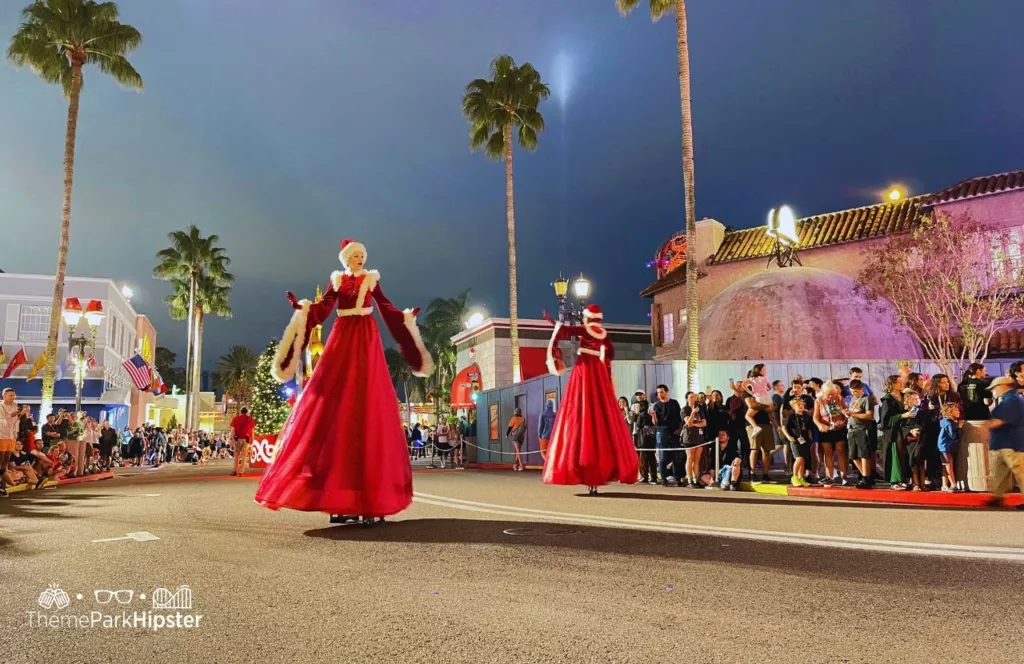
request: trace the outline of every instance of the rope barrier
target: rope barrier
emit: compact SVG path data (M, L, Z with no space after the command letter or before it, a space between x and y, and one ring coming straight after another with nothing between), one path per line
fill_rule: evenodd
M701 444L689 447L665 448L636 448L636 452L663 452L686 451L692 449L709 446L717 441L709 441ZM505 452L491 449L463 441L462 444L493 454L502 455L515 456L517 452ZM518 453L521 456L525 455L540 454L539 450L533 451L522 451ZM434 443L428 443L429 446L440 452ZM443 452L446 453L452 452L454 448ZM418 449L424 449L428 446L426 446ZM414 450L419 448L413 448Z

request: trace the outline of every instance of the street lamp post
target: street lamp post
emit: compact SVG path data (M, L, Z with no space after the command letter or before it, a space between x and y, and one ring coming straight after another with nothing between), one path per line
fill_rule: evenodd
M95 348L96 330L104 318L104 314L101 302L97 300L91 300L87 305L84 310L79 299L71 297L66 299L63 311L63 319L68 328L68 355L72 360L74 368L74 381L76 389L75 411L80 412L85 376L88 370L89 362L87 356L87 351ZM76 334L77 327L84 316L89 328L89 334Z
M583 309L590 294L591 284L582 274L572 283L573 299L568 299L569 281L560 274L558 278L552 283L558 302L558 320L564 324L573 325L581 323ZM574 363L577 350L577 341L573 337L571 359L567 364Z

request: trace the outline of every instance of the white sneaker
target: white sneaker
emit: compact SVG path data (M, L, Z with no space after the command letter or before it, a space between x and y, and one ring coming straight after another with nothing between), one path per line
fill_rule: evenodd
M670 476L666 478L666 482L671 485L678 484L678 480L673 476Z

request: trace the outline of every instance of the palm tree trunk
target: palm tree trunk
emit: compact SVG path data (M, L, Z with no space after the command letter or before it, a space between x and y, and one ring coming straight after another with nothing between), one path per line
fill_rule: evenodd
M195 311L195 348L192 359L194 364L192 380L193 395L192 400L192 415L193 427L198 429L200 422L200 401L201 379L201 361L202 339L203 324L204 318L202 309L197 307Z
M185 397L186 401L185 410L185 428L189 429L193 428L191 419L192 409L192 364L194 353L194 322L195 300L197 281L197 276L194 270L190 275L190 284L188 316L187 349L185 377Z
M513 179L513 163L512 126L509 122L503 129L505 154L506 198L506 209L508 240L509 264L510 322L510 340L512 360L512 371L513 383L521 382L518 324L517 278L515 239L515 225Z
M690 76L687 37L687 24L685 0L675 0L675 10L682 127L682 161L686 208L686 307L687 311L686 332L687 389L694 392L697 388L697 366L699 358L699 343L698 332L699 314L697 282L694 171L692 124L690 93Z
M64 195L62 212L60 240L46 349L39 421L45 421L45 417L52 409L55 378L57 344L62 314L62 307L69 241L76 138L82 80L82 63L72 63L73 69L66 130L64 165Z

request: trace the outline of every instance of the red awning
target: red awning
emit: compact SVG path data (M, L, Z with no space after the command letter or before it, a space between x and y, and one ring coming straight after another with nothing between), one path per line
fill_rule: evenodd
M548 372L546 361L547 359L547 351L546 347L520 347L520 359L522 379L527 380L539 376L547 374Z
M451 405L455 408L466 408L475 406L475 402L472 399L472 394L483 389L480 369L478 365L474 363L460 371L453 382L451 392Z

